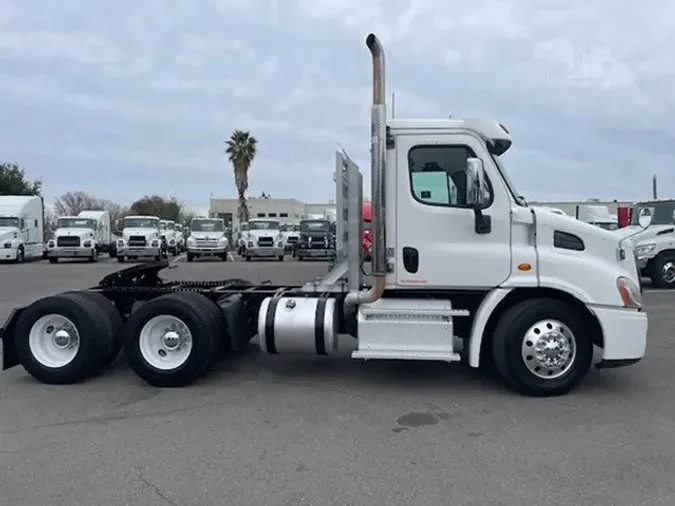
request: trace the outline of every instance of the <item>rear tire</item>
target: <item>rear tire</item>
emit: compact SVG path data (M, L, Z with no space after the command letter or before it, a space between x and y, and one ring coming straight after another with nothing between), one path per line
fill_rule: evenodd
M279 255L278 257L278 261L284 261L284 255Z
M125 256L121 255L122 256L117 256L117 259L119 263L124 263L126 259L125 260Z
M99 365L110 351L112 337L106 324L105 314L96 304L78 294L72 293L66 293L39 299L23 311L17 322L14 337L15 346L19 360L28 373L42 383L51 384L71 384L78 383L97 371ZM56 335L62 330L62 335Z
M100 369L101 371L115 361L119 355L122 348L123 340L124 321L121 314L110 300L101 293L92 291L83 291L81 292L75 292L94 303L101 309L106 318L106 323L108 326L112 341L112 346L102 363Z
M189 253L188 253L186 257L188 262L193 262L194 260L194 255Z
M508 309L498 322L492 340L492 352L496 369L510 388L526 395L539 397L564 395L574 389L584 377L590 368L593 356L593 344L585 329L586 325L576 309L565 303L554 299L538 298L523 301Z
M58 258L50 258L48 259L49 263L54 264L58 263Z
M149 384L158 387L176 387L185 386L193 382L202 375L214 359L221 329L216 322L211 309L204 301L211 302L200 294L182 293L172 293L149 301L132 313L125 326L124 339L124 351L130 366L135 373Z

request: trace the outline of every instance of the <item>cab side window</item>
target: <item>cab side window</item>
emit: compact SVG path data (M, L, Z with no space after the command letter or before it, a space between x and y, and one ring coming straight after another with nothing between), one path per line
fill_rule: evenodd
M411 148L408 153L408 162L412 195L415 200L428 205L448 207L467 207L466 197L467 191L466 163L468 158L477 156L470 147L462 145L419 145ZM488 196L486 208L492 204L493 198L493 191L491 183L486 176L485 180L486 186L485 191Z

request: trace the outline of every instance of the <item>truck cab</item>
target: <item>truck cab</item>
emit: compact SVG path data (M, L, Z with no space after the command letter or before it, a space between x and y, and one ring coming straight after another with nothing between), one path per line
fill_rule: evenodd
M67 258L84 258L91 262L96 262L100 251L101 245L97 239L98 225L97 221L92 218L76 216L65 216L57 219L56 229L54 233L54 238L48 241L47 248L47 256L50 263L57 263L60 259Z
M160 219L155 216L149 216L136 215L124 217L123 224L122 238L118 240L117 247L117 258L120 263L124 262L128 259L153 259L157 261L161 260L163 256L163 250L160 226Z
M299 239L300 229L300 225L296 223L286 223L280 225L280 230L283 238L284 244L284 248L286 253L290 253L294 255L297 243Z
M604 229L612 231L620 228L617 216L611 214L608 207L603 205L592 205L588 204L578 206L577 219Z
M622 228L617 231L620 236L628 239L634 244L637 257L638 266L643 276L649 277L654 287L671 289L675 288L675 200L669 199L638 202L634 205L629 226Z
M175 221L169 220L160 220L160 228L162 241L164 242L167 251L173 255L173 256L177 256L179 252L177 236L176 231L176 225Z
M247 262L254 258L275 258L280 261L284 261L285 249L284 240L281 233L279 220L271 219L252 219L248 221L248 231L246 237L246 247L243 254Z
M210 256L218 257L223 261L227 261L229 253L229 240L227 236L227 231L223 219L217 218L193 218L190 225L191 233L187 240L187 261L191 262L196 258Z
M327 219L308 219L301 220L299 225L300 231L294 254L298 261L314 258L332 259L335 255L335 236L331 221Z
M44 205L42 197L36 196L0 196L0 261L12 261L18 263L31 259L42 258L44 253Z

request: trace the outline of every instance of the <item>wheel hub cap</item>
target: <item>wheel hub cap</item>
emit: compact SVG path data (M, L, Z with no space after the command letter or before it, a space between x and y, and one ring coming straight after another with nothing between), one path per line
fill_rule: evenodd
M675 263L669 261L664 264L661 270L662 272L662 276L663 280L667 283L671 283L675 281Z
M176 348L180 345L180 334L174 330L170 330L164 333L163 339L163 343L166 348L172 350Z
M530 372L539 378L554 379L566 374L572 366L576 357L576 343L574 334L566 325L556 320L548 319L536 323L526 333L523 340L521 350L522 359Z
M64 329L60 329L54 333L53 341L55 346L58 348L64 349L69 347L71 343L71 337L69 332Z

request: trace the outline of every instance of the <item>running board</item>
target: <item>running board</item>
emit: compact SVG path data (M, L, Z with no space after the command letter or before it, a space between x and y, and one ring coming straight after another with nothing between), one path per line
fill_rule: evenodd
M461 361L461 357L459 353L453 352L427 351L419 351L389 350L379 349L377 350L359 350L352 352L351 357L355 359L374 360L404 360L427 361L434 361L457 362Z

